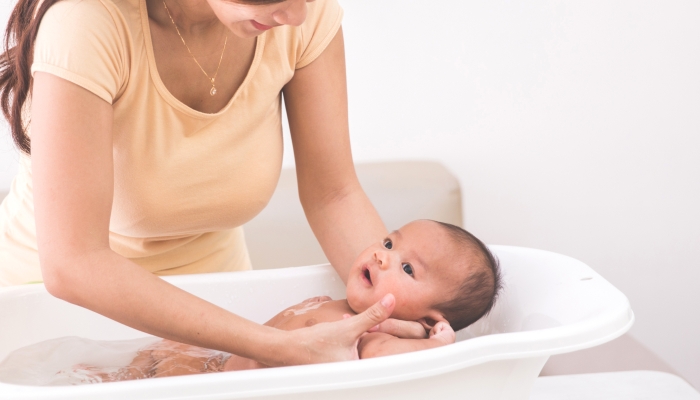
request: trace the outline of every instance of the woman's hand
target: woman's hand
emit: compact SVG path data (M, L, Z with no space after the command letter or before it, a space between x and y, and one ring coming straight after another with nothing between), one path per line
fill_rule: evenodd
M382 300L358 315L337 322L327 323L320 323L311 327L290 331L288 333L285 348L287 361L277 365L295 365L354 360L359 359L357 345L359 340L367 331L386 320L392 314L395 304L395 297L388 293Z
M376 329L371 329L370 332L383 332L399 338L408 339L423 339L428 337L426 329L421 323L413 321L407 321L390 318L377 325Z

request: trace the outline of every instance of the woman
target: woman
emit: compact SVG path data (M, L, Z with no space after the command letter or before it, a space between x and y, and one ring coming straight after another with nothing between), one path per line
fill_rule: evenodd
M42 280L51 294L153 335L185 343L234 353L273 366L354 359L358 336L391 315L394 299L390 295L360 316L299 331L284 332L257 325L169 285L154 275L244 270L250 268L241 227L264 207L273 192L281 166L281 93L285 99L297 166L299 191L308 220L326 254L344 280L355 256L370 243L384 237L387 231L357 181L350 155L341 10L334 0L148 0L19 0L9 22L7 36L18 44L5 51L0 78L2 106L23 155L20 171L0 212L1 251L0 286ZM402 336L423 336L416 326L393 323L380 327Z

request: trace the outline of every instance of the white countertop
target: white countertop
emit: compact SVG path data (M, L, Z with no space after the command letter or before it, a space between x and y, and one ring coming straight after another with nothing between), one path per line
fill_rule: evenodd
M669 400L700 400L700 393L684 380L678 376L664 372L650 371L623 371L617 372L571 375L548 376L538 378L531 392L530 400Z

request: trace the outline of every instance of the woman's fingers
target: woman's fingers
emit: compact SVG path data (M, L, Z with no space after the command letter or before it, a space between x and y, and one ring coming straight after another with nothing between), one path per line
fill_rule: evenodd
M344 315L341 321L315 324L311 327L294 330L286 332L287 339L285 347L291 354L283 365L295 365L352 360L359 357L357 346L359 339L371 328L379 324L388 318L394 310L395 300L393 295L387 294L383 299L359 314L351 317Z
M420 339L427 338L428 336L424 327L419 322L411 321L406 321L390 318L379 324L378 329L374 330L375 331L386 333L400 338L409 339Z
M387 294L378 302L363 312L349 319L352 321L352 331L359 339L359 336L385 321L390 316L394 309L395 305L395 297L391 294Z

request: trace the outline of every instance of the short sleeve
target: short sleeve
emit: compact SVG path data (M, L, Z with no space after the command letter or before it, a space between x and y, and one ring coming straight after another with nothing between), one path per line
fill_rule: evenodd
M61 0L52 6L45 14L40 24L34 50L34 57L31 70L33 74L38 71L49 73L74 83L86 89L112 104L125 86L128 75L127 34L120 22L120 15L114 6L101 0Z
M335 35L340 27L342 21L343 13L342 9L336 0L317 0L308 4L308 11L307 18L301 27L301 44L302 50L295 66L296 69L302 68L308 65L312 62L323 52Z

